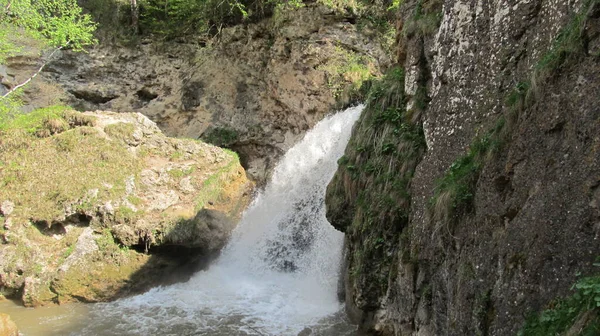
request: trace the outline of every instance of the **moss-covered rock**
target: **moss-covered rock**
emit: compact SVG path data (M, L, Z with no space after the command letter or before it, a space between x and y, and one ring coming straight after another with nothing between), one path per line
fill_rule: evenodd
M166 262L140 253L158 251L167 246L176 246L207 255L219 250L225 243L241 211L247 203L250 185L236 154L199 141L165 137L154 123L139 113L76 112L64 107L54 107L37 111L0 124L0 211L2 244L0 248L0 286L7 295L20 296L26 305L34 306L52 302L79 300L88 302L107 300L123 293L123 289L135 287L131 279L142 269L153 269L152 262ZM197 215L211 211L219 221Z

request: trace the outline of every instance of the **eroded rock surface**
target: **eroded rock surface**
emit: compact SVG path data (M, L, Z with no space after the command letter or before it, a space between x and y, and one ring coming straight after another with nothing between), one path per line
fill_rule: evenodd
M102 45L85 53L63 53L45 69L45 77L62 85L67 103L81 110L138 111L151 118L170 136L197 138L201 137L218 145L233 149L240 154L242 162L251 176L262 184L278 158L298 140L306 131L334 109L348 103L354 98L352 94L364 79L377 74L390 63L380 34L364 24L360 29L353 21L324 7L309 4L305 7L285 15L255 23L223 29L219 36L209 44L191 38L184 42L146 42L131 48Z

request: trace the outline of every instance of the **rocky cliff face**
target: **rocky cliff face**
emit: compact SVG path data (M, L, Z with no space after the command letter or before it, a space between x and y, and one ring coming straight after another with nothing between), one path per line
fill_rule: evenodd
M334 109L350 102L363 81L378 73L390 63L382 36L368 23L357 24L354 17L346 17L322 6L310 4L303 8L255 23L226 28L212 41L198 40L191 38L174 42L158 42L147 39L132 47L102 45L86 54L66 52L46 68L45 78L60 83L66 90L65 101L81 110L138 111L151 118L170 136L201 138L237 151L249 174L257 181L264 182L270 169L279 157L322 117Z
M600 9L598 1L523 1L428 0L403 3L399 55L401 90L388 84L371 92L369 106L354 130L353 137L327 194L328 216L334 226L347 233L345 282L348 311L364 328L382 335L514 335L521 329L528 314L550 307L556 298L567 294L579 275L598 273L591 264L600 254L599 190L600 162L599 56L600 46ZM580 331L596 323L597 319L579 316Z
M151 120L138 113L90 112L81 114L64 108L48 108L18 117L0 129L0 242L0 294L20 298L25 305L33 306L54 302L82 301L86 302L103 301L139 291L165 281L186 279L184 274L176 274L179 264L209 259L223 247L241 212L248 203L252 186L234 153L199 141L166 137Z

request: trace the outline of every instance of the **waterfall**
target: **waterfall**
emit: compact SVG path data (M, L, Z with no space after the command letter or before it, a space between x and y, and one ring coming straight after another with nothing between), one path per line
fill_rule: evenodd
M343 305L337 300L337 283L342 250L343 234L334 230L325 219L324 199L325 189L337 168L337 161L342 154L350 136L352 126L358 118L364 106L357 106L325 118L306 134L302 141L287 152L275 169L271 179L263 191L259 193L245 213L220 257L207 270L196 273L188 282L153 289L144 294L108 303L94 305L84 329L71 335L296 335L306 327L316 331L333 323L331 317L340 312Z

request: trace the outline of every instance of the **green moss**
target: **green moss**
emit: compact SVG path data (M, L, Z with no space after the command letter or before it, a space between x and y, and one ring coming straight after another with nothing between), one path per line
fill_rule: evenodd
M196 167L194 166L190 166L189 168L185 169L177 169L177 168L169 170L168 173L171 177L178 179L193 174L196 169Z
M387 289L389 278L395 276L394 265L398 247L397 243L402 235L406 238L401 247L410 255L410 241L408 231L408 216L410 208L410 182L415 169L423 154L426 146L422 126L419 118L413 118L406 108L406 97L404 91L404 70L397 67L389 70L381 80L372 82L367 97L367 106L356 126L349 144L343 157L338 162L341 166L327 190L328 217L334 226L346 232L353 251L360 251L351 256L349 267L355 283L359 283L368 297L369 304L383 295Z
M70 111L63 107L37 110L30 114L17 117L2 127L0 141L0 199L8 199L16 204L15 214L24 218L49 222L60 217L64 211L64 207L70 204L79 204L90 190L98 189L97 200L103 201L125 194L125 179L129 176L137 174L141 168L140 164L124 146L115 146L113 142L102 137L94 129L87 127L76 127L77 125L93 123L93 118ZM48 120L62 120L55 125L69 125L69 129L49 137L38 137L45 130L50 131L46 125Z
M178 161L184 157L184 153L181 151L174 151L174 152L170 154L170 160L173 161Z
M408 37L416 36L420 38L431 36L436 33L443 17L443 10L442 12L443 1L439 0L418 0L415 7L412 17L404 24L403 33Z
M239 164L239 157L234 151L224 150L230 157L229 163L221 168L204 180L195 200L195 211L202 210L209 201L216 200L223 191L223 185L227 180L228 175L233 171L234 171Z
M222 127L218 127L212 129L204 134L203 134L202 138L205 142L213 144L217 146L224 147L230 146L234 144L238 140L239 136L238 132L233 129Z
M581 279L571 288L576 292L569 297L563 299L559 299L551 303L549 308L545 310L538 315L531 315L518 335L521 336L535 336L562 335L571 330L574 325L578 323L578 329L573 331L578 335L587 336L594 336L600 334L600 276L594 276Z
M129 195L127 198L130 203L136 206L138 206L142 205L143 201L142 199L134 195Z
M133 139L133 135L135 128L133 124L124 122L117 122L119 123L108 124L104 129L105 133L111 137L125 142L129 142Z
M134 224L137 219L143 216L143 212L139 211L135 211L132 209L128 207L124 206L119 206L115 211L115 221L119 223L121 223Z

